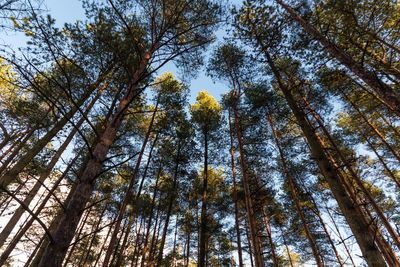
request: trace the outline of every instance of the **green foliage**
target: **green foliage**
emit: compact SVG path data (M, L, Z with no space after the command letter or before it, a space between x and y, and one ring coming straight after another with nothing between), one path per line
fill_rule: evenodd
M220 125L222 107L220 105L213 96L212 96L206 91L200 91L196 98L196 102L190 106L190 111L192 116L192 120L198 125L202 132L206 133L215 130Z

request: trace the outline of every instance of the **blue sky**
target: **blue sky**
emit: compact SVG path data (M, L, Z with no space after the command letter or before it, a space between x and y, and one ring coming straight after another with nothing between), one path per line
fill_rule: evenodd
M77 20L84 20L85 18L84 11L80 0L44 0L44 7L52 17L56 19L56 26L62 27L66 23L73 22ZM197 78L191 80L189 85L190 87L190 102L194 103L197 93L201 90L207 90L217 99L228 90L227 85L219 82L213 82L206 74L204 70L200 69ZM0 44L8 44L15 50L19 47L24 46L27 40L22 34L0 32ZM159 74L168 71L173 72L179 79L179 72L173 64L168 64L160 70ZM220 30L217 35L221 41L224 30ZM207 51L212 51L213 44ZM217 40L216 44L218 44Z

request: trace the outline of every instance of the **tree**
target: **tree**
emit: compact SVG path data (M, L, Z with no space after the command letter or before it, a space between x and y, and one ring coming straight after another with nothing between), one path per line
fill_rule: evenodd
M210 236L208 229L208 206L209 198L208 194L209 178L209 171L208 167L209 161L209 143L219 126L221 119L221 107L215 99L205 91L200 91L196 99L196 102L190 108L193 122L197 124L198 129L202 136L202 141L204 148L204 166L203 183L201 193L201 200L202 204L201 208L200 229L199 256L198 263L200 267L205 267L207 264L206 260L207 254L207 246Z

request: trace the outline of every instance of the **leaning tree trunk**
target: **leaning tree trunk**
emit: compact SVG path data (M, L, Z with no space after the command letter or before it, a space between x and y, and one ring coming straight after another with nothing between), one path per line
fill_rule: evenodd
M341 233L338 225L336 221L333 217L327 206L325 206L325 208L330 219L335 229L336 233L340 240L340 244L343 244L344 250L346 251L346 255L350 260L352 264L353 267L356 267L356 265L353 259L352 254L349 249Z
M55 153L45 169L39 176L38 180L23 201L25 206L29 206L32 201L53 169L57 163L63 153L68 146L79 129L86 119L86 117L91 109L97 101L101 95L102 89L91 102L88 106L83 114L70 133ZM0 247L4 246L4 243L25 211L24 207L21 204L15 211L9 221L6 225L2 230L0 234Z
M139 67L134 74L131 82L112 119L107 125L105 129L93 151L92 156L79 180L75 191L56 230L53 234L53 240L46 249L46 251L41 260L39 266L42 267L52 266L56 267L61 266L69 245L74 235L77 225L94 188L94 183L98 177L102 170L102 164L106 157L107 153L117 136L117 132L122 122L125 112L134 98L142 91L138 89L138 85L145 76L147 65L152 55L149 52L144 55Z
M400 99L398 94L388 85L379 79L376 74L366 69L361 65L355 61L344 51L329 40L323 35L311 24L304 19L292 8L286 4L281 0L275 0L279 5L289 13L291 17L295 20L302 26L304 30L321 43L328 52L333 56L341 63L347 67L355 74L367 84L386 104L389 108L399 116L400 116Z
M357 241L364 257L369 266L374 267L379 267L386 266L385 260L376 245L374 237L368 232L369 226L363 218L363 215L355 204L348 195L344 186L341 182L341 180L328 158L323 148L319 142L317 137L312 127L308 124L305 112L299 108L289 88L285 85L283 80L271 57L266 49L263 49L268 63L272 70L278 83L279 87L283 93L285 98L297 121L309 145L312 158L315 160L320 170L330 187L331 191L337 202Z
M271 128L276 147L278 148L279 155L282 165L283 169L283 173L285 174L289 187L290 193L294 203L297 212L300 217L305 234L308 240L312 250L314 258L316 262L317 266L324 266L323 262L321 258L319 250L314 237L311 232L308 226L304 213L300 204L300 201L298 197L297 186L294 180L289 171L289 167L288 167L285 155L281 146L280 140L276 131L274 122L270 111L268 111L267 118Z
M157 260L157 266L161 266L161 262L163 258L163 252L166 239L167 229L168 231L169 222L175 200L176 200L178 188L179 165L181 154L181 143L179 140L178 143L177 153L174 172L173 182L173 186L172 187L174 191L170 193L172 194L171 195L169 199L169 203L167 213L163 230L162 238L160 244L159 252Z
M130 179L129 184L126 190L123 201L121 204L118 214L118 216L115 224L115 228L111 236L110 242L103 262L103 267L108 267L111 255L115 248L117 235L119 231L120 225L125 213L128 203L130 199L129 197L134 185L136 181L137 175L138 175L141 162L143 156L149 139L152 131L157 111L159 101L157 101L154 112L153 112L150 123L148 128L139 154L137 159L136 164Z
M338 263L341 267L344 267L345 266L336 247L335 243L334 245L334 240L332 239L325 223L321 215L321 213L314 198L310 192L307 192L309 198L313 204L314 207L313 211L319 220L321 225L323 228L326 236L334 252L337 259Z
M258 235L257 225L255 215L253 203L252 196L250 189L247 163L245 157L243 142L242 138L242 127L240 121L238 112L236 107L237 103L233 104L234 123L238 145L239 146L240 164L242 172L242 183L244 191L245 203L248 222L254 257L255 265L257 267L264 267L264 262L262 248ZM234 98L238 101L237 95L241 95L236 92L236 86L234 83Z
M30 148L28 153L21 157L15 165L11 169L4 173L0 179L0 187L6 187L12 182L17 180L18 175L32 160L62 129L73 117L80 108L90 96L95 89L103 82L107 75L100 75L96 82L89 87L86 92L75 104L61 119L57 121L51 129ZM108 83L106 82L101 90L108 86Z
M370 192L365 186L363 182L359 176L348 163L348 161L345 156L341 151L339 147L337 146L335 141L324 124L319 114L313 109L308 101L304 98L307 107L313 116L316 121L318 125L322 130L330 142L334 151L335 151L341 160L344 165L348 170L351 176L361 190L368 201L370 203L385 227L389 234L392 238L397 247L400 248L400 241L399 237L396 232L379 206Z
M6 261L11 253L17 245L18 243L32 225L36 221L38 220L38 217L43 209L44 209L47 203L54 194L59 185L68 173L72 167L74 162L75 162L76 158L70 162L66 168L63 173L57 180L49 191L46 196L41 203L34 213L31 213L31 217L25 224L18 232L11 241L3 252L0 257L0 266L5 265ZM45 228L45 235L51 235L51 234L48 228ZM24 206L25 210L28 207ZM22 203L21 201L21 205L23 205Z

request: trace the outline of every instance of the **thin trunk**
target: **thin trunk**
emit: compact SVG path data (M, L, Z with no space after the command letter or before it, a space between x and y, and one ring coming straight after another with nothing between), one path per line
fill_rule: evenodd
M233 183L233 197L235 213L235 227L237 239L237 247L238 253L239 267L245 266L243 264L243 260L241 242L240 228L239 221L239 213L237 197L237 193L236 174L235 159L234 155L235 153L234 149L233 136L233 129L231 121L231 114L229 114L228 118L229 124L230 142L231 168Z
M327 206L325 208L330 219L332 223L333 224L337 234L340 240L340 243L343 244L344 250L345 248L346 253L352 264L355 267L357 266L354 261L352 257L352 254L349 249L347 245L346 244L345 240L342 235L337 224L335 219L333 217Z
M200 231L199 256L198 263L199 267L205 267L207 264L206 260L208 235L207 228L207 206L208 198L207 200L208 180L208 131L203 129L204 145L204 173L202 191L202 196L201 201L202 201L200 221Z
M175 229L173 245L172 255L173 259L173 263L172 267L175 267L176 265L176 249L177 237L178 221L178 215L176 216Z
M159 203L156 214L156 220L154 226L152 235L152 239L149 250L149 259L147 265L148 266L154 266L154 258L156 250L156 244L158 241L159 234L161 227L162 220L160 218L160 209L161 211L160 203ZM160 198L161 200L161 195Z
M86 266L86 263L89 259L89 257L91 253L92 248L94 244L95 239L97 238L97 234L99 229L105 213L107 209L107 205L104 205L104 208L103 208L98 220L97 223L94 228L94 232L93 236L90 241L89 245L88 245L86 253L82 254L84 255L78 265L79 266ZM111 225L110 228L112 227Z
M307 33L308 33L323 45L328 52L333 56L341 63L347 67L355 74L367 84L370 88L374 90L377 95L384 101L389 108L399 116L400 116L400 100L398 94L388 85L380 80L376 74L370 71L366 70L363 66L356 62L344 51L329 40L322 34L311 24L304 19L292 8L286 4L281 0L275 0L279 5L289 13L291 17L299 23Z
M245 228L246 235L248 246L249 251L249 255L251 267L254 267L253 252L252 248L251 241L249 233L249 228L248 223Z
M272 233L269 222L269 219L264 209L262 207L263 217L263 218L266 230L268 241L270 245L273 262L273 264L275 267L279 267L279 262L276 251L275 245L272 238Z
M0 168L0 173L5 175L10 171L6 171L6 169L15 158L21 151L27 143L36 130L36 128L31 128L26 134L20 141L16 141L14 147L14 143L7 151L9 155L10 154L2 164ZM6 186L6 188L8 184L2 184L3 179L3 175L0 178L0 186Z
M97 254L97 256L93 266L98 266L98 263L101 257L103 251L108 239L109 235L110 235L113 228L113 223L111 224L110 225L105 238L103 241L99 251ZM115 220L113 217L112 221L114 222Z
M80 242L80 238L83 231L86 225L87 219L88 219L93 207L92 205L86 212L86 214L81 222L80 228L79 226L76 234L75 235L75 240L69 250L68 256L65 258L64 263L64 267L66 267L68 264L70 259L74 252L76 245Z
M169 199L169 203L163 231L162 237L160 245L160 248L157 260L157 266L161 266L161 264L163 257L163 252L166 239L167 232L169 224L170 217L173 209L173 205L175 201L177 196L178 187L178 178L179 166L181 154L181 143L182 142L178 141L177 155L176 158L174 174L173 180L173 184L172 188L175 190L171 193L171 195Z
M160 163L160 167L158 171L154 189L151 204L150 213L146 231L144 241L143 248L141 256L141 267L145 267L144 266L146 255L148 248L149 235L150 233L153 216L153 214L155 206L155 202L157 194L158 189L159 177L160 179L162 169Z
M131 263L131 267L136 266L138 266L139 255L140 247L140 241L139 243L140 237L140 231L143 220L143 217L140 221L140 224L139 229L136 233L136 237L135 239L133 255ZM136 224L137 226L137 223Z
M124 250L125 252L127 242L131 231L134 220L134 216L135 215L131 214L129 216L127 229L126 229L124 238L120 247L115 266L122 266L121 264L123 260L124 254Z
M137 191L136 197L134 198L138 199L140 197L144 183L147 177L147 174L149 166L152 160L152 156L153 150L158 140L158 133L157 133L154 138L153 142L152 142L148 156L146 165L144 169L141 181Z
M188 231L187 236L187 240L186 255L185 266L188 267L189 267L190 255L190 247L191 235L190 231Z
M297 187L298 187L290 173L289 170L286 159L284 155L283 149L282 149L279 137L276 131L274 121L270 112L269 111L267 115L267 119L271 127L273 137L274 137L275 144L278 149L281 162L283 167L283 171L287 179L289 186L290 193L292 197L297 212L300 217L305 234L307 238L312 249L314 258L316 261L317 266L324 266L321 258L319 250L313 235L309 229L307 222L298 197Z
M24 267L29 267L31 262L32 262L35 257L36 254L39 249L40 249L41 245L44 240L46 236L44 235L43 235L40 240L36 245L35 248L24 265Z
M107 266L113 266L114 260L115 260L118 253L119 248L122 242L121 241L124 236L125 232L128 228L130 223L129 220L125 220L125 221L121 230L121 233L119 237L117 236L117 243L112 252L113 252L110 259L110 264Z
M115 224L115 228L111 236L111 239L103 262L103 266L106 267L109 265L110 258L115 248L117 235L119 231L120 225L125 213L128 204L130 199L130 192L132 191L138 175L141 163L142 158L152 131L154 122L158 107L158 99L148 128L139 154L136 163L135 167L132 174L130 178L129 184L125 192L124 198L119 210L117 219Z
M245 199L245 203L249 225L250 235L253 247L255 264L256 267L263 267L264 263L262 249L260 242L259 242L257 226L251 193L249 183L248 170L247 163L245 157L244 148L242 140L242 132L241 125L238 113L235 106L233 109L236 132L236 135L239 147L240 162L242 173L242 183L244 191Z
M14 151L15 147L17 147L21 146L21 142L25 142L26 134L29 134L30 131L34 131L34 129L30 129L28 132L24 132L16 133L14 137L13 138L12 137L13 141L10 145L0 156L0 162L1 162L11 153L15 154L14 155L14 156L18 154L18 150L17 152ZM1 167L0 168L0 174L3 170L4 171L8 164L9 163L12 161L13 157L12 156L10 160L7 159L5 163L2 163ZM3 146L0 150L1 151L2 151L4 147Z
M313 208L314 213L318 218L324 230L326 236L334 252L338 262L341 267L344 267L344 265L339 253L329 233L325 223L321 215L320 211L314 198L310 192L307 192L309 198L313 204L314 210Z
M281 233L282 238L288 258L290 266L290 267L294 267L293 261L291 256L289 248L286 240L284 231L283 230L281 225L279 225L279 226Z

